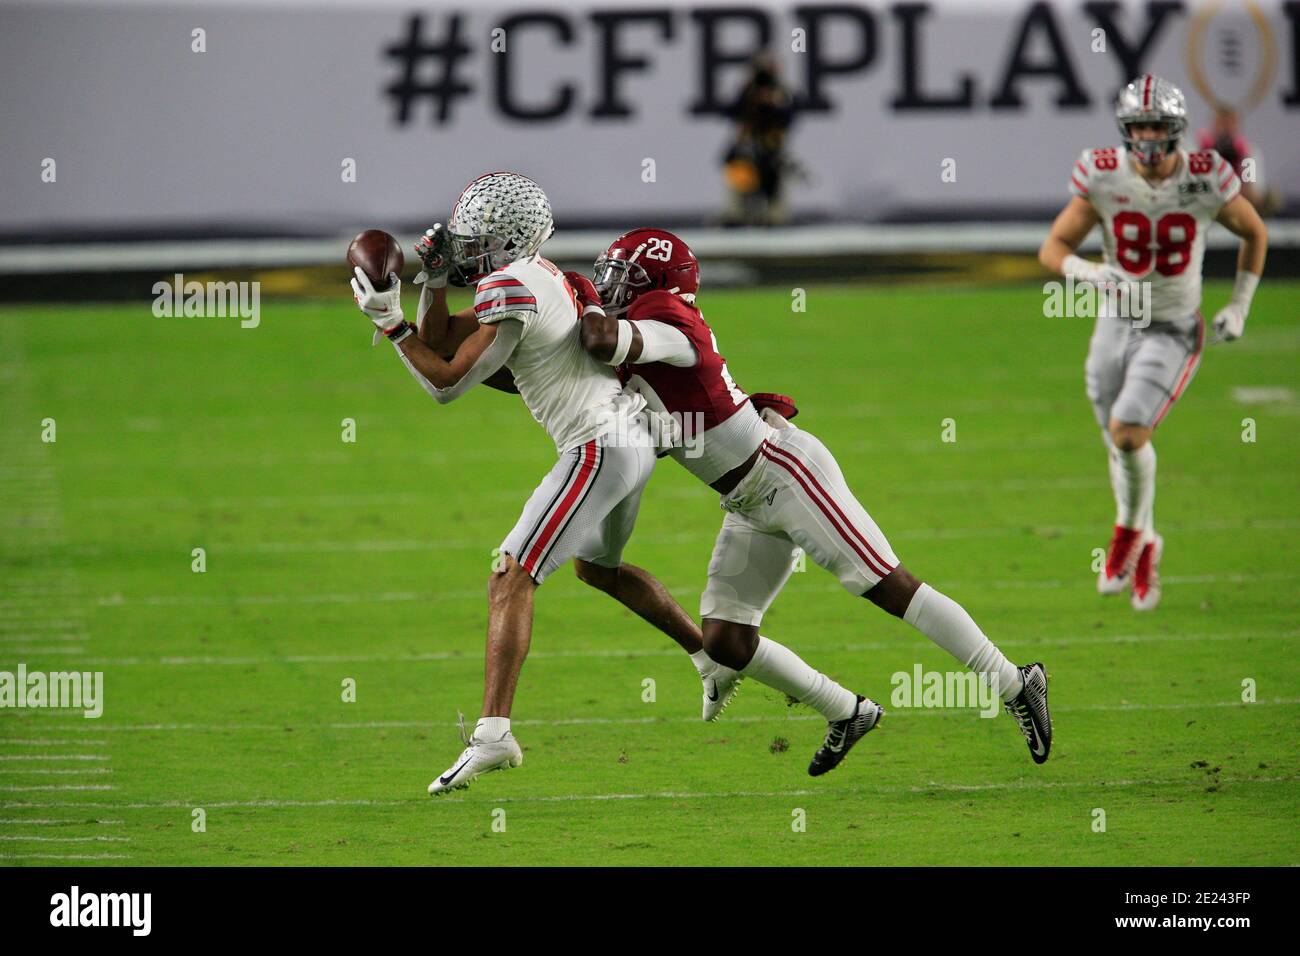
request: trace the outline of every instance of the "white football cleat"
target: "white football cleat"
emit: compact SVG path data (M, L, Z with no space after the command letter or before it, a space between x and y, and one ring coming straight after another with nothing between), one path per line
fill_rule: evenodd
M465 736L463 717L461 723L461 735L466 747L452 767L429 784L428 791L431 796L438 796L454 790L466 788L479 776L488 772L519 767L523 761L523 753L510 731L497 741L484 741Z
M703 687L703 720L707 722L716 720L734 697L743 677L739 672L719 664L706 674L700 674Z
M1154 532L1152 539L1144 544L1137 562L1133 577L1132 607L1136 610L1143 611L1152 610L1158 605L1161 595L1161 587L1158 570L1160 561L1163 555L1163 537Z
M1117 524L1114 529L1105 564L1098 575L1097 586L1098 592L1103 595L1115 595L1127 590L1132 586L1133 573L1140 549L1141 532L1137 529L1127 528Z

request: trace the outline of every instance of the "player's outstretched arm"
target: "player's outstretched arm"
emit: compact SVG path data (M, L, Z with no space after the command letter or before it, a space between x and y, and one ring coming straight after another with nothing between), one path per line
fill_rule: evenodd
M1101 277L1092 273L1104 269L1102 264L1088 262L1075 255L1075 251L1099 221L1096 210L1088 200L1074 195L1051 225L1048 235L1040 247L1038 259L1045 268L1059 275L1073 275L1077 278L1091 279Z
M494 379L493 387L500 387L500 373L519 342L522 332L522 323L510 319L496 323L484 324L463 341L450 361L445 360L415 335L408 335L394 342L409 370L418 378L432 397L441 404L454 401L475 385Z
M358 307L371 320L378 332L394 344L407 367L431 396L441 403L454 400L474 385L483 382L502 391L518 391L505 364L523 332L520 322L509 322L510 330L498 336L495 324L479 326L463 340L450 358L445 359L419 337L414 326L405 320L401 305L401 283L397 274L390 274L390 285L378 291L361 268L356 267L351 285Z
M422 288L417 314L418 335L425 344L436 351L445 359L450 359L463 341L477 329L478 325L472 306L454 313L450 312L447 305L445 286L433 288L426 284Z
M1237 195L1220 209L1215 219L1243 240L1239 249L1236 280L1232 297L1227 305L1216 314L1213 324L1214 331L1224 340L1230 341L1242 336L1252 297L1261 277L1266 256L1268 239L1266 226L1255 207L1243 195Z
M417 323L417 333L420 339L443 359L449 361L453 358L460 346L480 327L472 306L454 313L448 313L445 303L445 288L432 290L426 285L421 297ZM510 369L504 366L481 383L491 388L512 394L518 394Z

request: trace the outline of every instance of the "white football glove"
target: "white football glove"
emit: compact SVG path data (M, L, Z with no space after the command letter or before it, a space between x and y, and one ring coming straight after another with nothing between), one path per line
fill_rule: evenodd
M783 430L788 429L797 430L798 426L794 426L792 422L782 416L771 407L765 407L760 412L760 416L763 421L774 428Z
M1228 304L1217 313L1213 322L1213 327L1217 340L1232 341L1242 336L1251 301L1260 280L1260 276L1243 270L1237 273L1233 294Z
M378 341L381 334L396 342L405 337L410 327L405 321L401 305L401 279L394 273L390 273L390 286L383 290L376 290L369 278L360 267L355 267L351 284L357 305L377 328L372 344Z
M1213 321L1213 329L1218 339L1224 341L1232 341L1242 336L1247 315L1246 309L1239 304L1231 302L1217 313Z
M1100 286L1111 285L1119 285L1135 281L1120 268L1105 262L1094 262L1075 255L1066 256L1062 265L1063 273L1067 276L1071 276L1077 281L1089 282Z

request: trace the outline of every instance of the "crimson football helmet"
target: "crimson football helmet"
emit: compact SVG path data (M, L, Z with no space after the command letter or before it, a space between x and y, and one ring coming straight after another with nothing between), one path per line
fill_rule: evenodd
M699 287L699 262L687 244L673 233L658 228L639 228L619 236L595 263L593 278L607 315L617 315L625 312L640 294L660 289L680 295L692 303Z

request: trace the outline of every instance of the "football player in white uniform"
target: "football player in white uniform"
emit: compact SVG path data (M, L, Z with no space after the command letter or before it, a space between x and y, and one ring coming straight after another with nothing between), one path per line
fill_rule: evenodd
M500 549L502 565L491 574L483 713L458 760L428 786L433 795L465 787L483 772L520 766L523 756L509 725L518 677L531 640L534 592L548 574L571 558L618 571L612 595L673 637L691 656L719 707L734 690L734 673L713 663L703 651L699 628L653 576L622 562L621 555L635 521L642 491L655 463L655 449L640 412L646 403L641 396L624 391L612 368L589 357L579 341L576 295L560 271L538 252L554 228L548 199L536 182L515 173L489 173L469 183L457 201L447 230L432 230L417 248L425 268L416 281L422 285L418 330L402 316L399 278L377 291L361 269L356 269L352 288L359 307L396 348L408 370L439 404L454 400L481 383L517 393L554 442L560 459L534 491ZM455 314L448 313L445 288L449 278L476 288L474 307Z
M1203 257L1207 229L1216 221L1242 239L1232 299L1215 316L1212 329L1219 340L1240 338L1265 259L1268 233L1255 208L1240 194L1240 181L1229 163L1212 150L1189 152L1178 145L1188 126L1182 91L1166 80L1147 73L1126 86L1118 96L1116 114L1124 146L1085 150L1071 172L1072 199L1057 217L1039 252L1040 262L1051 271L1081 281L1128 291L1147 283L1149 309L1135 321L1100 309L1086 364L1086 387L1107 448L1117 516L1105 564L1098 576L1098 590L1105 595L1131 590L1131 605L1141 611L1155 608L1161 593L1158 571L1164 542L1153 526L1156 456L1150 440L1153 431L1187 387L1199 365L1205 342L1205 322L1200 313ZM1074 252L1096 225L1101 224L1105 258L1099 263L1080 258Z

